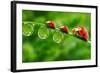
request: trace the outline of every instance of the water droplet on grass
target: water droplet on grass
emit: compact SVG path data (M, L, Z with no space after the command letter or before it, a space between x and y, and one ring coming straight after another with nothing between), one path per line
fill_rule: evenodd
M54 42L59 43L62 41L64 36L62 35L64 34L59 31L56 31L53 36L53 40Z
M41 39L46 39L48 37L49 33L49 31L46 27L42 26L41 26L38 31L38 37Z
M33 24L29 23L25 24L23 24L22 27L22 32L24 36L28 36L32 35L32 34L34 30Z

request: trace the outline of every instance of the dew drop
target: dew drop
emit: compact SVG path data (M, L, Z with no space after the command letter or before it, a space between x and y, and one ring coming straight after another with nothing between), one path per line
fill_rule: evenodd
M38 37L41 39L46 39L48 36L49 35L49 31L45 26L41 26L38 31Z
M22 32L24 36L28 36L32 35L32 34L34 30L33 24L29 23L25 24L23 24L22 28Z
M63 35L60 31L56 31L53 36L53 41L57 43L60 43L63 39Z

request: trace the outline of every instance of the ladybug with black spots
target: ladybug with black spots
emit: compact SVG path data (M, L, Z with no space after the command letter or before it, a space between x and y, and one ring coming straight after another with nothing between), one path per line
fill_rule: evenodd
M46 22L47 27L54 29L55 29L55 22L51 20L50 20Z
M81 37L85 40L88 41L89 37L89 36L88 32L86 28L82 26L77 26L76 28L72 29L72 32L76 35L80 36Z
M60 25L60 30L63 32L68 33L69 31L68 27L66 25L62 25L61 27Z

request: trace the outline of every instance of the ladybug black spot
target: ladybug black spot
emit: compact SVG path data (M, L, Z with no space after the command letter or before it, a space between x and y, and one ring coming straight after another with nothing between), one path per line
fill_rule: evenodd
M86 34L83 34L83 38L85 35Z

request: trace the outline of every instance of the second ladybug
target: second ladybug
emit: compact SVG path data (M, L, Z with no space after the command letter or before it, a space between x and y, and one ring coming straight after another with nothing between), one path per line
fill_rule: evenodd
M69 31L68 27L64 25L62 25L61 27L60 25L60 30L63 32L68 33Z

